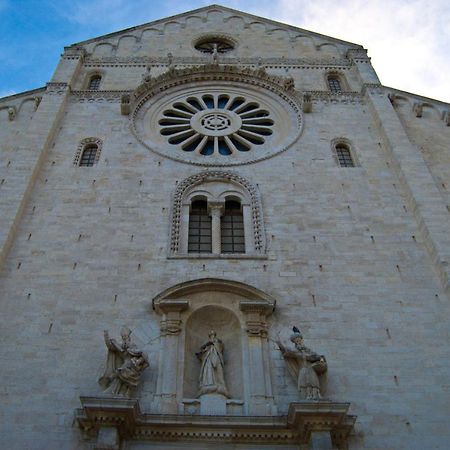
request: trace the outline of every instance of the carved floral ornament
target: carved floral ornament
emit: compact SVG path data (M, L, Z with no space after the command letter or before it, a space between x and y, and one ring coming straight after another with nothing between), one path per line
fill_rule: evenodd
M122 98L122 114L131 114L131 128L133 133L142 144L159 155L183 162L206 166L223 166L245 164L268 158L289 148L300 136L302 129L302 99L295 93L293 78L268 75L264 68L254 69L214 64L182 69L170 68L167 72L156 78L146 75L143 83L131 94Z

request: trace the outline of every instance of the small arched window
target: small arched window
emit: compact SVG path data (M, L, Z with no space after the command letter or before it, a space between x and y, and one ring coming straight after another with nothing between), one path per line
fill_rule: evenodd
M339 76L335 75L329 75L327 78L328 86L331 92L334 93L338 93L342 92L341 82Z
M240 202L235 200L226 200L223 214L221 218L221 253L245 253L244 218Z
M94 75L90 78L88 88L90 90L99 90L102 77L99 75Z
M212 253L212 239L211 218L208 213L208 206L206 200L194 200L191 205L189 216L188 253Z
M340 166L341 167L355 167L355 165L350 148L347 144L341 143L337 143L335 146L335 150L337 159Z
M80 158L79 166L86 167L92 167L97 161L97 152L99 151L98 146L97 144L91 143L93 144L89 144L85 145Z

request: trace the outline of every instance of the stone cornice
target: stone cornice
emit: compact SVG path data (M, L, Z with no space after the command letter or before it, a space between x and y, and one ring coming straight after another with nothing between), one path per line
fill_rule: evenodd
M329 402L302 402L290 404L288 416L208 416L196 415L154 414L142 413L137 399L94 397L80 397L82 408L76 410L75 416L79 426L87 439L95 439L102 428L115 429L122 440L176 441L183 440L202 442L264 443L307 444L310 440L312 432L329 432L334 444L341 449L345 448L348 437L353 428L356 417L348 414L350 404Z
M138 66L146 67L148 65L158 67L167 67L171 62L177 66L187 67L194 65L207 65L211 63L211 57L175 57L171 60L167 57L151 57L144 56L140 57L104 57L100 59L85 57L85 66L90 67L111 66L121 67ZM263 65L267 67L274 66L324 69L331 68L350 69L351 65L350 61L345 59L333 60L298 58L233 58L221 56L219 59L220 64L231 65L249 65L257 67Z
M78 90L73 92L72 90L70 100L72 102L78 102L82 103L86 101L89 102L102 102L106 101L110 103L115 103L120 102L123 95L126 94L130 95L133 91L123 90L100 90L96 91L88 90Z

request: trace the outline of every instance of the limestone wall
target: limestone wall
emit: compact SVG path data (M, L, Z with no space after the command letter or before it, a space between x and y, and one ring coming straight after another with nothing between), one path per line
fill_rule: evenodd
M445 448L448 441L449 305L443 284L437 273L404 185L382 134L388 124L380 123L364 96L315 99L312 112L304 115L303 135L291 149L263 161L229 169L258 186L262 201L267 242L266 259L168 258L171 199L178 183L203 169L165 158L141 146L129 131L129 117L120 114L119 96L106 97L64 93L66 100L56 104L47 98L47 126L52 139L44 147L33 187L26 199L13 243L0 275L2 359L2 412L0 432L4 448L55 449L87 449L73 420L73 412L79 405L79 395L99 395L98 380L106 354L102 335L105 328L116 337L123 323L131 327L135 341L149 353L151 367L145 372L140 393L142 409L158 414L159 403L155 398L159 353L160 316L150 307L153 296L175 284L204 277L228 279L250 284L278 300L275 312L269 318L270 369L276 414L286 414L289 403L298 400L297 388L275 343L278 333L297 325L302 329L307 345L328 358L327 395L336 401L351 402L351 413L358 416L355 431L350 440L350 449L402 449ZM177 56L190 56L189 37L210 29L210 22L187 16L185 29L176 23L164 25L163 33L143 30L140 42L130 37L108 38L124 56L148 55L147 49L162 57L170 50ZM296 46L308 47L314 58L328 46L313 49L308 38L294 38L291 32L271 30L254 23L242 29L240 18L229 18L222 27L236 30L236 39L249 38L239 48L244 58L255 54L294 57ZM424 157L434 176L446 183L445 137L448 129L415 125L403 120L410 139L423 139L433 150ZM139 84L146 64L115 67L102 66L105 90L131 90ZM104 141L100 161L93 167L75 167L73 162L80 140L94 136ZM324 67L288 69L302 90L324 90ZM358 164L353 168L338 168L331 147L333 138L348 138ZM1 154L3 171L11 158L13 168L18 157L13 142L21 139L22 128L13 120ZM72 90L80 90L92 66L87 58L84 66L73 71ZM16 208L23 186L5 196L0 185L2 208ZM362 83L354 66L343 70L351 90L361 91ZM107 46L96 43L86 45L97 57L109 57ZM244 395L250 381L240 376L226 382L242 384L232 391ZM236 298L224 294L220 300L225 306ZM230 360L239 345L226 347ZM239 316L240 334L245 337L245 324ZM182 327L189 323L187 311L182 317ZM416 123L428 124L426 115ZM171 444L161 444L160 448L176 448ZM284 69L274 68L273 73L283 74ZM130 448L147 448L142 443Z

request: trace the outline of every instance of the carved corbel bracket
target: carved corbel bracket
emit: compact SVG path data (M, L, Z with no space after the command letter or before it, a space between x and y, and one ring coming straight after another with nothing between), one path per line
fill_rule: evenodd
M187 300L179 299L163 299L157 301L153 303L153 309L159 314L163 316L160 323L161 335L175 334L179 334L181 330L181 312L185 311L189 307L189 303Z
M121 97L121 114L124 115L129 115L131 111L131 105L132 107L131 100L131 95L129 94L123 94Z
M8 117L9 121L13 121L16 118L17 110L15 106L10 106L12 107L8 107Z
M423 113L423 104L421 103L416 102L413 106L413 111L416 117L421 118Z
M347 414L351 403L339 403L322 401L320 402L309 402L291 403L289 407L287 421L288 427L296 430L303 439L304 442L309 442L311 438L311 434L315 432L329 432L334 446L341 450L346 450L348 438L353 428L357 416Z
M275 302L271 302L266 300L244 300L240 302L240 310L245 314L246 322L246 330L249 335L252 336L266 337L268 332L267 329L267 317L272 314L275 308Z
M303 96L303 112L307 113L311 113L312 111L312 99L311 94L305 93Z

